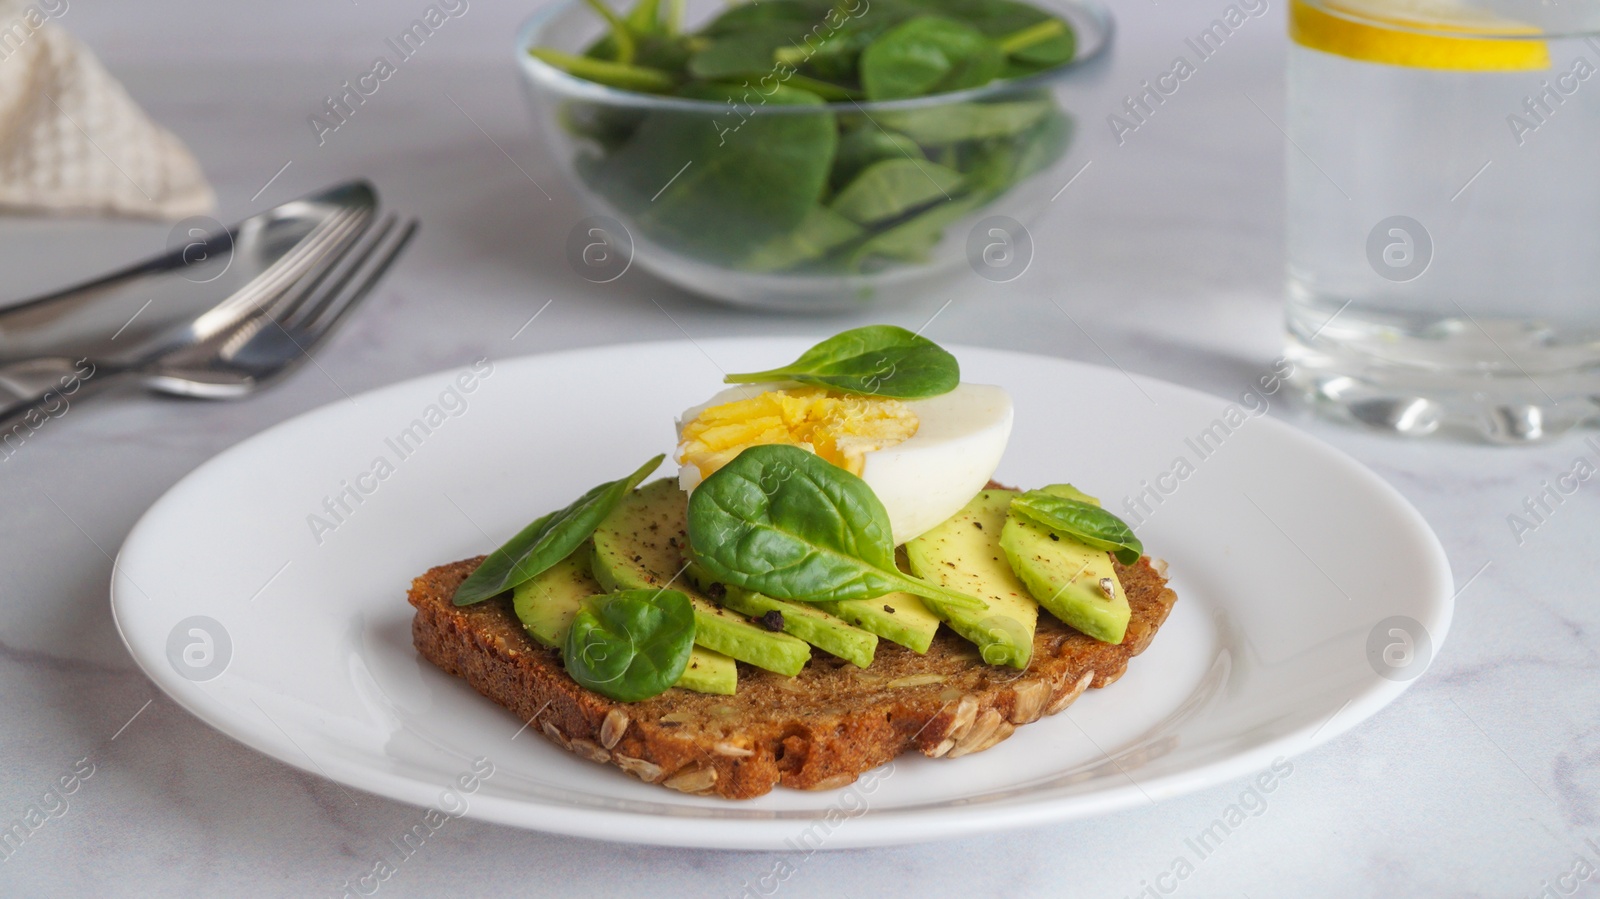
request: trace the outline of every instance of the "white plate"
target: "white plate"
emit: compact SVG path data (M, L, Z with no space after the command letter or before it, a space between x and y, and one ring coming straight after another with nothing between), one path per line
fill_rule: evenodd
M1179 603L1156 639L1119 682L985 752L953 761L904 756L864 785L816 794L782 789L747 803L676 794L559 750L494 703L420 659L411 646L408 580L432 566L486 551L536 516L672 447L674 414L717 391L722 371L763 369L796 356L809 341L750 339L618 346L486 363L464 391L471 369L438 373L329 405L264 432L219 455L172 488L137 524L119 553L110 596L117 623L134 659L161 688L207 724L276 759L373 794L517 826L612 840L718 848L851 847L911 842L1104 814L1258 772L1349 729L1398 696L1444 637L1451 615L1451 579L1442 549L1422 518L1394 490L1348 457L1270 418L1247 418L1218 442L1194 442L1230 404L1184 388L1060 359L957 347L965 380L1005 385L1016 401L1016 429L997 478L1026 486L1068 479L1125 513L1124 499L1189 461L1193 472L1159 482L1174 489L1138 529L1149 553L1167 560ZM461 797L446 792L480 757L494 772ZM368 493L340 513L338 495L348 487ZM1368 646L1402 669L1388 680ZM1391 618L1420 638L1408 651Z

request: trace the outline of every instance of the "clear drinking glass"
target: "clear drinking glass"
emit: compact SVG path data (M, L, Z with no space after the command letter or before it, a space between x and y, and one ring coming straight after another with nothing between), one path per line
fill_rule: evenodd
M1413 434L1466 428L1500 442L1529 441L1552 435L1600 413L1600 0L1494 0L1470 5L1446 0L1292 0L1290 22L1287 194L1288 346L1296 383L1319 404L1373 425Z

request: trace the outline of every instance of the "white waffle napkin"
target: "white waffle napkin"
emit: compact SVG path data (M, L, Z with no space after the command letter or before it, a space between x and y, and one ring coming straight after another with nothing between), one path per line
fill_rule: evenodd
M175 136L150 120L90 50L51 21L67 11L67 0L43 0L31 4L16 0L0 0L0 212L17 211L107 214L176 218L210 212L216 199L196 160Z

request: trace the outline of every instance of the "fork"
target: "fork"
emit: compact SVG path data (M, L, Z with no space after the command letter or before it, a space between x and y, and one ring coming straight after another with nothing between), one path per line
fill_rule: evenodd
M269 263L258 275L181 327L167 328L129 349L120 349L110 340L91 340L82 348L32 355L25 336L21 343L22 358L5 361L0 370L0 424L44 403L59 409L67 396L74 395L91 374L106 368L134 368L176 350L214 338L262 312L278 308L295 289L348 255L359 238L368 231L375 213L376 195L367 184L353 183L313 199L326 200L350 195L352 202L340 203L291 247ZM37 316L47 321L99 303L107 285L136 278L146 269L165 271L173 262L165 257L98 281L0 311L0 331L27 335L41 323L31 320ZM240 226L260 221L268 212Z
M364 235L302 277L278 302L258 308L239 321L220 327L193 343L158 351L129 363L92 364L88 374L81 371L82 360L40 360L77 373L64 375L62 387L0 408L0 440L7 440L22 425L17 419L56 414L75 399L136 378L154 391L203 398L225 399L244 396L280 378L309 359L309 355L370 292L406 248L419 225L413 218L397 228L398 217L390 215L369 235ZM71 391L66 388L67 378L73 378ZM39 426L30 419L28 428Z
M34 359L58 357L127 361L208 336L277 299L306 273L321 266L367 230L377 218L378 196L371 184L360 180L348 182L273 207L195 242L96 279L0 308L0 375L19 397L28 395L26 370ZM227 247L220 254L212 243Z
M374 233L324 268L307 276L277 311L253 317L204 341L162 355L139 371L146 386L158 392L211 399L237 398L266 386L309 359L309 351L328 336L350 310L360 303L406 248L419 227L415 218L400 225L397 216L390 214L374 229Z

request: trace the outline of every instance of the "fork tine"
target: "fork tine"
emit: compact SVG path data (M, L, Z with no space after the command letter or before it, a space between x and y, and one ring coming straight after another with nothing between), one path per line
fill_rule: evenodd
M384 242L398 221L398 216L391 214L386 216L355 244L351 245L346 253L318 279L316 300L308 304L299 304L276 318L286 329L309 329L340 295Z
M313 263L296 279L282 286L275 295L258 304L256 314L264 319L257 327L270 323L284 324L309 304L324 302L327 294L338 292L338 281L330 288L323 287L348 259L359 252L372 227L372 219L352 223L337 240L331 240L322 249L322 258Z
M287 283L272 295L256 303L236 321L226 323L209 336L190 347L166 357L169 363L217 355L229 357L251 342L261 332L270 328L278 329L303 352L312 342L300 343L307 336L302 332L297 340L295 331L300 325L291 322L306 306L313 305L313 314L319 314L349 281L352 274L371 254L393 223L392 214L380 229L375 241L366 241L370 222L355 222L354 233L340 246L335 240L332 249L325 247L325 258L316 261L297 279ZM335 282L325 290L320 289L334 271L341 271ZM354 265L341 269L341 263L353 256L357 257Z
M371 224L372 215L368 209L342 209L335 212L298 246L293 248L253 282L196 320L193 326L201 340L213 338L243 322L277 306L294 286L310 275L323 270L343 256ZM309 266L303 271L298 271L302 265Z
M308 352L330 334L347 313L362 302L404 251L419 228L416 218L406 221L395 238L384 248L384 243L392 229L394 222L391 217L370 245L351 265L345 275L335 287L336 296L320 304L295 324L295 328L303 332L304 338L300 343L302 350ZM383 250L369 266L367 263ZM358 281L353 280L359 272L361 276Z

